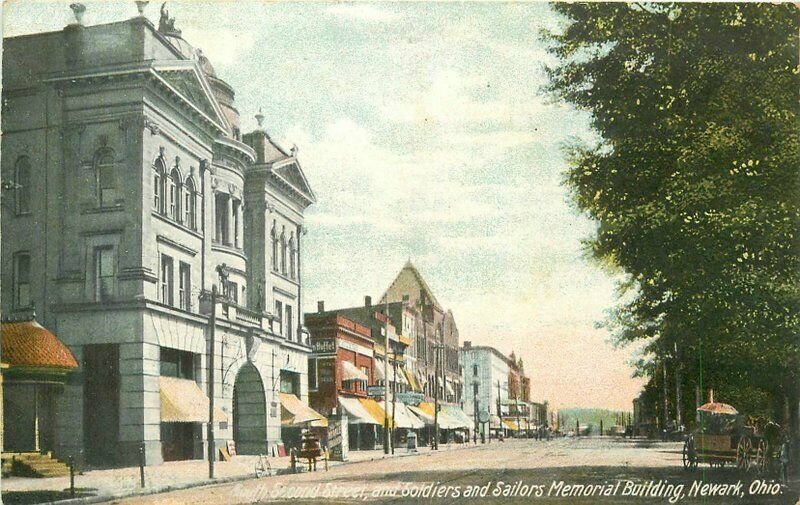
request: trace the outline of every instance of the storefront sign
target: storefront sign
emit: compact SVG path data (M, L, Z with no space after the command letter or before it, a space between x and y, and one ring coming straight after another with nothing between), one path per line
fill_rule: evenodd
M311 345L313 352L318 353L331 353L335 352L335 343L334 339L314 339L311 341Z
M385 393L385 387L383 386L379 386L373 385L371 386L367 386L367 394L368 396L377 397L382 397Z
M348 437L347 416L333 416L328 418L328 444L329 456L332 461L347 461L347 450L349 443Z
M417 392L396 392L396 398L404 404L417 405L424 400L424 394Z

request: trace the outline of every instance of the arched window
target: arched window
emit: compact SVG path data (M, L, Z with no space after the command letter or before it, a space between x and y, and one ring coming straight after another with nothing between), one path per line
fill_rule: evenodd
M16 185L15 198L16 214L26 214L31 212L30 206L32 193L31 188L31 180L32 182L30 162L28 156L22 156L16 161L15 172L15 181Z
M108 207L116 205L118 196L114 162L114 154L112 150L108 149L104 149L97 152L94 162L96 181L96 186L97 200L100 207Z
M168 186L168 216L176 221L180 221L180 175L176 167L172 169L167 182Z
M292 232L290 236L289 243L289 271L291 279L295 279L296 275L296 249L294 233Z
M156 161L154 165L153 186L153 210L160 213L164 214L164 181L166 177L166 172L163 160L159 158Z
M280 269L281 273L285 275L287 272L287 243L285 233L285 226L282 226L282 232L280 237L281 255L281 267Z
M183 223L192 230L196 230L196 201L195 186L193 178L189 177L185 183L183 197L184 195L183 206L184 216Z
M272 247L272 266L274 271L278 271L278 240L276 228L276 222L277 221L273 220L271 231Z

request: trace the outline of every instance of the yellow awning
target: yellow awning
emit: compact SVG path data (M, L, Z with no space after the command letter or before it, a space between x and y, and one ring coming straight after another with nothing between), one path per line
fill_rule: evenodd
M421 392L421 388L415 376L404 367L402 368L403 372L405 375L412 390L412 391Z
M383 425L383 419L381 418L379 422L375 420L371 414L364 407L358 400L357 398L353 398L338 396L338 401L339 405L347 414L349 424L374 424Z
M189 422L204 423L208 422L209 406L209 399L193 380L170 377L159 377L160 391L161 422ZM227 417L223 411L216 407L214 408L214 422L227 421Z
M302 425L310 422L312 426L327 426L327 419L323 416L304 403L293 394L285 393L280 393L279 397L281 404L281 426L291 426Z
M359 401L368 413L377 421L379 425L384 425L384 420L385 412L382 406L380 405L374 400L367 398L359 398ZM388 416L389 427L393 426L393 421L391 417L392 416Z
M517 425L516 421L507 419L503 419L503 423L504 427L513 431L519 431L519 427Z

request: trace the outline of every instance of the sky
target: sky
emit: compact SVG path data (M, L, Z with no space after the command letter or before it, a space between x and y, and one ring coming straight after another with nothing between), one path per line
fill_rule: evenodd
M558 29L565 23L544 3L311 3L218 1L214 2L169 2L168 9L185 39L209 57L218 75L234 87L244 133L256 127L255 115L262 109L267 133L287 148L297 144L300 163L319 200L307 210L303 265L305 311L316 311L316 300L324 300L327 309L360 305L365 294L378 299L409 258L420 271L442 305L454 312L461 339L521 356L532 381L532 396L556 407L587 406L628 410L644 382L631 378L631 349L613 349L606 329L596 327L617 299L615 287L620 274L601 269L587 255L581 241L591 237L596 225L577 211L563 182L566 165L564 146L574 141L595 142L588 115L551 98L541 89L546 82L545 66L556 63L539 36L542 29ZM7 0L3 5L3 36L57 30L73 20L68 0ZM136 15L135 3L86 1L85 25L124 20ZM151 2L144 14L158 25L160 2Z

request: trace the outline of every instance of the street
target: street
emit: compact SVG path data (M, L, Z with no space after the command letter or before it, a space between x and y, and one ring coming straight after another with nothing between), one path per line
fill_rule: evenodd
M758 482L755 473L743 474L731 468L712 468L704 465L692 474L683 471L681 464L680 444L604 438L565 438L551 441L511 440L457 450L337 466L326 472L286 475L123 500L114 503L126 504L183 503L203 504L222 503L352 503L359 502L388 503L457 503L465 500L474 503L528 503L535 501L570 504L597 503L795 503L798 499L796 481L791 488L779 486L768 479Z

